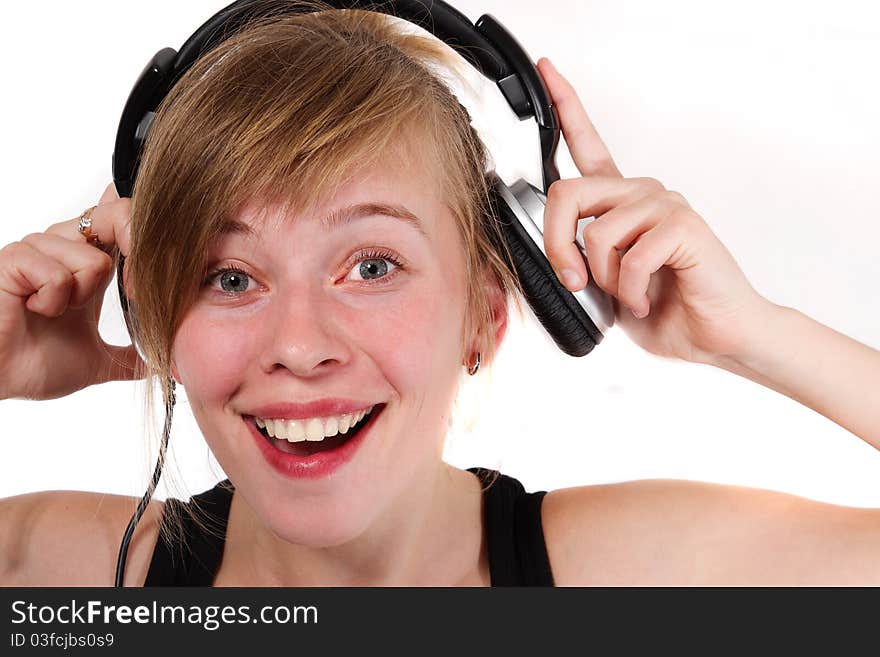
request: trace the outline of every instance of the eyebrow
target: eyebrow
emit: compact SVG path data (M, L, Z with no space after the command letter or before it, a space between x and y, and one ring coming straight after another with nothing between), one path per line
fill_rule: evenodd
M385 216L399 220L413 227L425 238L429 238L420 219L413 213L403 206L385 203L361 203L344 207L333 211L322 219L322 225L326 231L330 231L359 219L372 216ZM253 238L257 232L249 225L235 219L228 219L221 227L220 235L238 234Z

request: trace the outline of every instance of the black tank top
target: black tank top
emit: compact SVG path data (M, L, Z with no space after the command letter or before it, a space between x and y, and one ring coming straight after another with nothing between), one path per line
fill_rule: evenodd
M541 505L546 491L526 493L521 483L516 479L493 470L475 467L467 468L485 484L492 483L484 491L484 523L488 545L491 586L554 586L553 579L546 550L541 519ZM185 551L179 543L169 544L161 534L156 544L144 586L211 586L222 558L228 515L234 488L227 479L185 503L173 498L166 499L164 514L169 514L169 507L179 505L178 511L190 549ZM197 502L206 521L214 531L206 532L198 528L185 508Z

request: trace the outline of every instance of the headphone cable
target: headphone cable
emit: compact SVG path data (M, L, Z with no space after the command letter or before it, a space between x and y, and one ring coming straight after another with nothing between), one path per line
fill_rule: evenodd
M115 588L123 588L123 583L128 547L136 527L149 503L161 477L168 443L175 399L175 382L172 377L170 381L170 394L166 404L166 416L163 434L156 465L150 482L146 491L128 524L120 546L116 567Z

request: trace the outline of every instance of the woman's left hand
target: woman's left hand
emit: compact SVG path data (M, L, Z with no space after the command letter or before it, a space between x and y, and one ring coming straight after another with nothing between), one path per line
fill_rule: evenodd
M582 289L588 281L584 259L574 241L579 218L597 217L583 229L583 239L590 270L597 285L612 297L616 321L633 341L652 354L711 364L719 357L743 354L754 331L760 329L762 319L774 305L755 291L731 255L703 219L678 192L666 190L663 184L653 178L623 178L570 83L544 57L537 65L559 114L562 132L574 162L583 177L556 181L548 190L544 219L544 246L551 264L565 285L564 269L574 270L579 282L565 286L570 290Z

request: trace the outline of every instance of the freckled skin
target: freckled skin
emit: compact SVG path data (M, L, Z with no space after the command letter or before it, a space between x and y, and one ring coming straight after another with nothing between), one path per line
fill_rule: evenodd
M433 493L424 483L442 480L447 466L440 457L464 356L459 349L465 306L464 252L455 224L432 178L409 167L382 166L356 177L313 215L261 223L256 242L240 235L228 235L211 253L216 266L237 265L250 274L245 290L236 301L223 298L220 278L215 278L188 312L176 336L174 346L175 376L184 387L194 416L216 458L237 487L238 507L230 518L230 534L238 520L263 541L266 527L277 537L301 546L324 547L350 542L371 528L373 533L392 532L427 503ZM283 478L266 464L238 414L260 404L280 400L311 400L329 395L389 403L369 438L352 460L324 481L296 481ZM430 240L399 220L380 216L362 219L327 234L319 220L334 208L371 200L404 205L422 220ZM385 247L401 257L406 269L395 274L388 263L388 285L365 283L350 255L368 247ZM258 208L253 203L236 218L253 225Z

